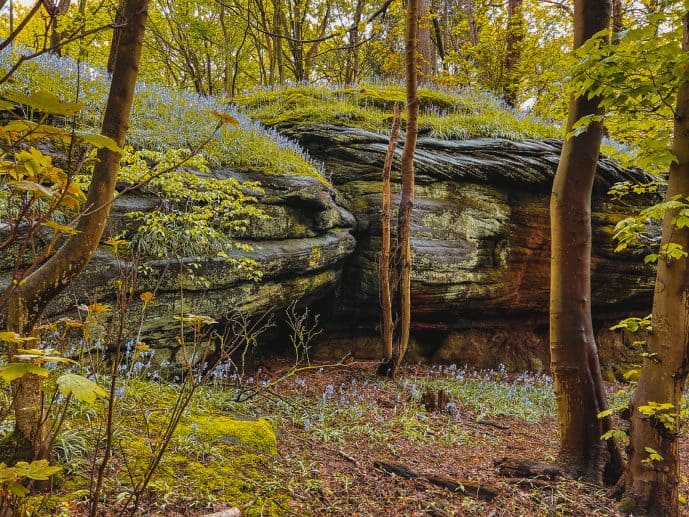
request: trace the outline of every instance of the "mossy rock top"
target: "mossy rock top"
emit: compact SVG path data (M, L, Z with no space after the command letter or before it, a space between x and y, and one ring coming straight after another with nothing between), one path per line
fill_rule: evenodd
M292 141L260 125L223 99L174 89L158 83L145 83L140 81L137 85L127 136L127 143L137 149L160 151L183 148L200 150L213 168L227 167L242 171L281 175L307 176L328 184L318 166ZM73 99L77 93L84 106L80 113L81 129L89 131L99 131L110 84L110 76L105 70L95 66L80 67L73 58L44 55L23 65L13 77L12 89L31 94L41 90L51 92L63 100ZM0 65L10 63L21 55L22 48L7 50L0 58ZM221 120L229 122L219 128Z
M284 124L329 124L353 127L380 133L389 132L395 106L405 107L406 95L403 85L362 85L343 88L301 85L267 90L258 90L235 99L236 103L245 109L247 114L270 126L279 127ZM561 136L561 130L554 125L522 114L508 107L499 99L488 93L468 89L457 90L423 87L418 92L420 107L419 125L422 134L444 139L465 139L481 137L505 138L515 140ZM406 111L402 111L403 124L406 119Z

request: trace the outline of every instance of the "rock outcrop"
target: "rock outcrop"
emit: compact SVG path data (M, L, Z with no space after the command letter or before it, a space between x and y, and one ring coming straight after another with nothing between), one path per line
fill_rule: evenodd
M481 367L496 367L500 362L514 368L538 368L548 364L549 216L548 209L551 186L559 158L561 142L553 140L516 142L497 139L454 141L420 138L416 158L416 197L413 214L412 245L414 260L412 281L413 331L415 342L411 357L429 356L438 361L468 363ZM335 355L352 349L358 355L377 357L380 347L375 330L378 320L377 262L380 243L380 178L387 141L385 136L356 129L330 126L284 126L279 131L293 138L324 164L329 177L356 219L357 249L344 266L343 288L333 310L326 339L321 343L320 354ZM604 157L600 162L593 195L593 315L603 350L603 360L627 353L620 337L606 330L611 323L635 310L649 311L654 279L654 270L633 254L615 254L611 236L614 225L629 213L630 207L613 201L606 193L618 181L649 181L651 177L638 170L623 170Z
M455 141L419 138L416 162L416 198L413 214L413 339L409 358L472 364L478 367L494 367L502 363L514 369L539 369L548 364L549 195L562 144L555 140L517 142L495 139ZM381 352L377 329L379 314L377 269L380 241L381 170L388 140L386 136L347 127L283 125L277 129L296 140L321 162L332 187L311 177L244 173L216 169L216 176L259 181L265 189L258 204L271 218L256 221L240 239L253 247L249 255L257 260L264 279L257 283L222 260L182 259L199 264L193 274L205 278L207 285L191 282L180 276L179 260L151 261L146 275L139 276L139 291L156 290L156 304L151 304L142 322L136 321L148 343L170 351L162 357L175 360L178 324L172 317L186 312L211 316L222 323L234 310L252 316L281 309L298 299L320 314L324 331L317 352L332 359L351 351L357 356L377 358ZM593 211L593 314L604 363L618 361L630 352L620 336L605 329L613 322L634 312L649 312L655 271L633 253L615 254L611 237L613 226L631 210L607 195L609 188L618 181L649 181L649 177L639 170L622 170L609 160L601 159L594 188ZM103 248L76 282L50 305L47 315L56 317L72 312L77 303L96 301L113 304L122 262ZM161 202L155 195L131 192L121 196L113 207L110 234L133 223L123 216L130 211L151 210ZM129 313L138 315L138 299Z
M214 175L220 178L233 177L243 180L260 181L265 193L259 196L258 206L271 218L256 221L239 239L253 248L248 255L256 260L263 275L262 281L254 282L248 274L231 267L223 259L182 258L181 263L194 264L193 274L201 283L181 274L180 261L173 258L146 262L146 274L139 274L137 288L141 292L149 290L156 292L155 302L148 307L144 319L139 318L141 302L136 296L129 311L132 316L129 328L138 330L147 343L166 352L157 354L157 359L174 361L178 348L179 323L173 317L185 313L205 315L222 322L236 311L248 315L260 315L285 308L295 299L308 303L328 297L335 290L341 276L343 261L354 251L355 241L350 231L355 223L354 217L336 202L336 192L324 183L314 178L300 176L253 174L248 179L246 174L228 170L215 170ZM118 281L129 265L104 247L97 251L92 261L73 283L49 305L45 315L52 318L73 314L77 304L96 301L115 306ZM125 216L128 212L154 210L161 201L157 196L131 191L118 198L113 207L104 239L135 223ZM3 261L0 272L6 280L9 272L10 261ZM180 296L180 287L184 287L184 296Z

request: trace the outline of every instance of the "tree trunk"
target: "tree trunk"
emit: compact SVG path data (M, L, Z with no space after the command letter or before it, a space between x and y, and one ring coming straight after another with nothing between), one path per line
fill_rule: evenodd
M525 23L522 6L524 0L508 0L508 11L507 44L505 60L503 84L503 97L508 106L513 107L517 106L520 74L518 69L521 58L521 50L524 38L525 28Z
M620 33L624 30L623 17L623 9L622 0L612 0L612 10L613 8L612 17L612 31L614 35Z
M120 26L123 22L123 12L125 0L120 0L116 11L115 22L115 28L113 29L113 33L107 65L107 71L112 74L114 70L116 55L117 53L122 30Z
M234 97L231 93L233 89L232 80L233 75L232 58L230 50L230 36L226 22L226 6L221 3L219 13L219 23L223 37L223 89L225 94Z
M473 45L478 45L479 41L478 36L478 31L474 15L474 9L473 0L463 0L463 6L464 12L467 18L467 22L469 27L469 36L470 40Z
M433 12L429 9L432 19L432 24L435 37L435 47L439 58L440 64L440 68L443 69L445 68L445 45L441 26L438 14Z
M418 68L422 81L431 79L435 70L435 60L431 35L431 25L429 4L429 0L419 0L418 13L419 21L417 41L418 54Z
M357 0L355 7L352 27L349 32L347 43L348 47L344 78L344 85L348 85L356 83L359 73L359 25L361 21L363 6L363 0Z
M102 236L114 196L116 176L119 170L121 153L100 147L82 215L76 226L77 234L71 236L57 252L18 286L9 300L8 319L8 328L21 334L29 335L47 304L68 285L87 265L98 245ZM122 30L101 133L111 138L120 146L124 144L137 76L149 0L127 0L124 12L125 25ZM14 382L16 417L16 429L23 440L34 445L34 452L40 455L45 454L35 440L43 435L37 425L40 397L37 377L26 376ZM16 346L9 346L10 359L16 351Z
M393 355L391 376L394 378L405 355L409 342L411 319L411 278L412 266L411 243L411 218L414 199L414 158L418 133L418 121L419 103L417 93L417 66L418 0L409 0L407 7L405 55L406 80L407 121L401 169L402 179L401 197L398 214L397 243L399 258L398 265L400 273L399 295L400 301L399 335Z
M284 66L282 38L277 35L274 39L274 50L278 75L278 84L282 85L285 81L285 73ZM284 24L284 15L282 11L282 7L281 0L274 0L274 8L275 12L274 21L274 30L276 34L282 34L282 28Z
M383 343L383 362L385 371L380 373L388 374L387 370L391 365L393 353L393 339L394 327L392 309L392 297L390 281L391 219L391 191L390 184L392 164L399 134L400 122L400 113L399 108L395 106L392 129L383 170L382 181L383 185L381 215L381 252L379 268L381 314L381 335Z
M686 258L677 260L661 257L658 266L652 316L653 327L647 341L648 351L653 356L645 358L639 383L631 402L631 433L628 463L623 482L626 490L625 509L637 515L654 516L679 516L678 487L680 481L679 444L681 398L688 371L689 357L687 346L689 339L689 262ZM689 197L689 82L685 79L678 91L674 130L673 153L678 162L671 164L666 199L671 199L676 196ZM664 216L661 247L671 242L681 245L684 250L689 250L689 228L677 228L674 224L675 211L667 211ZM652 403L669 404L668 408L651 415L644 415L639 410L640 406L647 406ZM682 51L689 52L689 14L684 14ZM654 450L663 458L654 462L648 455ZM660 421L661 414L667 419L666 424ZM689 67L685 67L684 73L689 72Z
M576 477L583 476L595 482L615 482L619 476L621 467L620 455L613 441L604 442L599 438L610 426L609 420L597 418L597 414L607 408L600 371L591 318L590 264L591 260L591 194L603 132L602 122L592 122L584 133L566 139L554 181L550 206L551 232L550 350L560 434L559 463L567 472ZM575 4L574 47L578 48L591 37L608 26L610 19L610 0L577 0ZM589 99L585 96L570 99L567 132L583 116L601 114L597 98Z
M50 17L49 23L50 37L50 46L51 52L57 55L61 55L60 45L63 38L63 32L59 31L58 16L64 15L68 10L70 4L70 0L44 0L43 3Z

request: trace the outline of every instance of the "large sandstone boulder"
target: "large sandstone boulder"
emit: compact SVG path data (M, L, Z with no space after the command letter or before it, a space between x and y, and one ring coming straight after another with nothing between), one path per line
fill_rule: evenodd
M551 186L559 158L561 142L553 140L516 142L499 139L451 141L420 137L416 158L416 198L413 211L412 246L414 261L412 281L412 310L414 342L411 358L426 356L439 361L469 363L479 367L494 367L502 362L514 368L537 368L548 364L549 218L548 209ZM331 126L281 126L280 131L300 142L310 154L324 163L327 174L356 219L357 250L346 264L340 293L319 352L323 355L337 355L352 349L356 354L375 358L381 353L376 331L379 315L377 267L380 243L381 172L387 144L386 136L356 129ZM630 207L613 201L606 193L618 181L649 181L651 177L638 170L623 170L607 159L601 159L594 188L593 207L593 314L599 337L604 345L603 360L628 353L620 339L606 330L610 324L634 311L649 311L655 271L634 254L615 254L611 236L614 225L630 211ZM395 170L399 171L399 149ZM393 195L393 207L399 199Z
M260 182L266 193L259 195L258 206L271 217L256 221L238 240L251 246L253 251L241 254L254 258L263 274L262 282L254 282L247 273L231 268L225 260L193 257L147 261L146 273L138 276L138 291L156 290L155 302L148 307L144 319L139 318L141 302L136 296L129 312L131 321L128 326L141 336L149 344L169 352L157 354L159 361L174 360L178 349L179 324L173 317L185 313L206 315L222 322L236 311L250 316L283 309L294 300L312 303L334 292L341 276L343 260L354 251L355 241L349 230L356 224L354 218L335 201L337 195L328 185L312 177L262 174L245 174L229 170L215 170L214 175L220 178L229 177ZM49 305L45 315L56 318L74 313L77 304L95 301L115 306L118 280L128 265L104 247L97 251L92 261L73 283ZM104 239L134 224L127 216L128 212L154 210L162 201L155 195L130 191L120 197L114 205ZM180 265L195 263L193 274L200 282L180 274ZM7 281L11 261L0 261L1 280ZM180 297L180 287L185 295Z
M420 137L416 160L416 198L413 214L412 346L408 358L472 364L478 367L495 367L502 362L512 369L539 369L548 364L549 195L562 144L556 140L516 142L498 139L451 141ZM132 328L141 325L141 336L150 344L169 352L157 357L175 361L179 328L173 317L182 313L204 314L222 322L235 310L252 317L280 310L297 300L319 313L324 330L317 351L322 357L335 358L351 352L360 357L379 357L381 348L377 329L379 314L377 269L380 243L381 172L388 137L352 128L321 125L300 126L284 124L278 130L300 142L313 157L321 161L332 186L311 177L214 171L217 176L259 181L265 189L258 204L271 218L255 221L239 239L253 247L249 255L256 259L264 275L260 283L222 261L186 257L181 262L198 264L193 273L208 284L189 281L181 274L178 259L153 260L146 274L139 277L139 291L156 290L156 299L140 322L138 297L130 311ZM601 159L594 189L593 212L593 315L604 363L613 364L631 353L620 335L606 330L611 323L634 312L649 313L655 271L633 253L615 255L611 238L613 226L633 208L612 200L606 192L616 181L650 181L649 177L639 170L622 170L609 160ZM93 301L114 304L116 286L123 264L104 247L75 282L50 305L47 316L58 317L73 312L76 304ZM119 198L113 208L109 231L112 235L133 222L124 216L127 212L153 210L162 200L151 194L129 192ZM7 280L10 261L1 261L0 274ZM393 173L393 191L398 191L399 175ZM288 337L277 336L284 347ZM399 171L399 151L395 171Z

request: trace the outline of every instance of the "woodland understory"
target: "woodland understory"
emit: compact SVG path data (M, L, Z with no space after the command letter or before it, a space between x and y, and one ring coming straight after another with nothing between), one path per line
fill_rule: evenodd
M218 517L245 515L629 515L657 517L689 515L685 392L689 359L689 5L685 0L122 0L0 0L0 516L207 515ZM521 371L499 363L504 356L535 371Z

